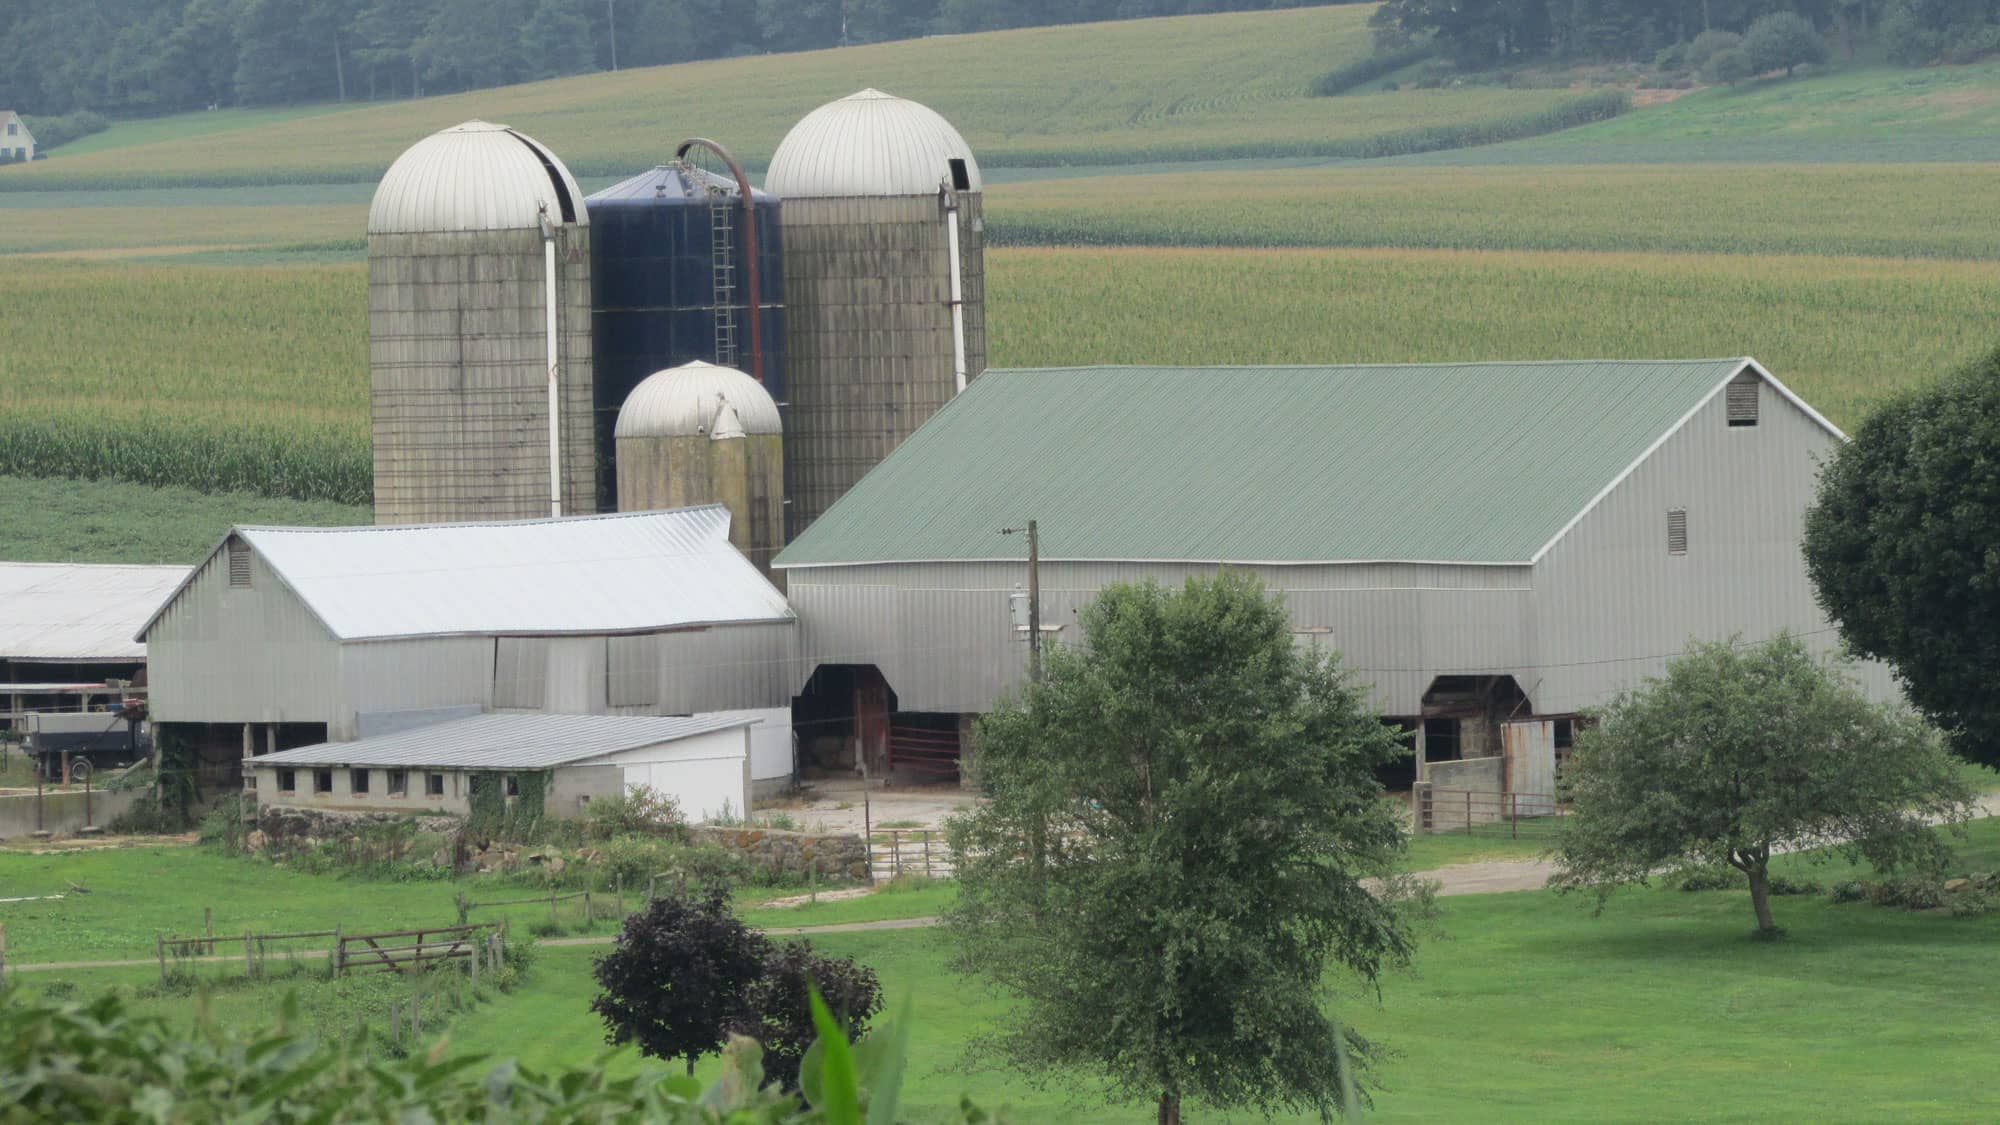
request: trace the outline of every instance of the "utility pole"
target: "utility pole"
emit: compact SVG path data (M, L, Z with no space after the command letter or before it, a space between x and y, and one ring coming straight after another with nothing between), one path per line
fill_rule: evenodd
M1030 519L1025 528L1028 550L1028 638L1031 681L1040 682L1042 669L1039 591L1039 561L1037 521ZM1023 532L1021 528L1004 528L1001 533L1009 535Z

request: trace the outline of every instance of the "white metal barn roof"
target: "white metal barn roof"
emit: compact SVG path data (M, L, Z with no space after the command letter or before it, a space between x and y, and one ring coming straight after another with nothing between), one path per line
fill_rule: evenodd
M144 659L146 646L134 638L137 628L189 576L190 568L178 566L104 565L0 562L0 660L113 661Z
M379 184L371 204L367 230L371 234L537 229L544 208L552 222L588 223L582 192L566 167L548 148L507 126L473 121L437 132L411 146L392 165Z
M949 159L964 159L971 192L983 190L978 164L965 140L947 120L926 106L870 88L817 108L799 121L778 146L765 177L765 189L784 198L932 195L949 179Z
M743 434L779 434L782 427L777 405L765 388L741 370L695 361L652 374L633 390L618 413L615 438L695 435L713 432L724 400Z
M253 758L250 765L487 769L545 769L715 731L750 726L760 720L740 716L658 717L517 713L491 713L354 741L323 743Z
M720 504L660 511L511 522L317 528L240 527L231 534L249 544L336 637L345 641L418 636L628 634L679 628L795 620L784 596L729 543L730 513ZM163 604L145 629L166 611Z

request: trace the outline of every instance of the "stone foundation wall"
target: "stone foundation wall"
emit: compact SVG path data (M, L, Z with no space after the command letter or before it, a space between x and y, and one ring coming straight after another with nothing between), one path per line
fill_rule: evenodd
M824 879L861 881L867 878L867 846L859 835L822 835L765 829L694 826L690 831L693 841L724 847L742 855L762 869L800 878L815 870Z
M308 809L277 805L259 807L255 822L255 836L249 847L256 851L267 844L322 841L354 836L360 831L377 824L412 824L419 833L452 833L460 827L463 818L450 815L432 815L420 816L399 812L356 812Z

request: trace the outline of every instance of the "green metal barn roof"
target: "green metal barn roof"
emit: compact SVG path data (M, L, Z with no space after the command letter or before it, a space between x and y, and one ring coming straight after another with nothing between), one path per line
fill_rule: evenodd
M1106 561L1527 563L1710 395L1747 367L1768 378L1751 360L1609 361L1306 367L990 369L911 436L777 557L777 567L906 561L1020 559L1025 545L998 530L1038 519L1043 558Z

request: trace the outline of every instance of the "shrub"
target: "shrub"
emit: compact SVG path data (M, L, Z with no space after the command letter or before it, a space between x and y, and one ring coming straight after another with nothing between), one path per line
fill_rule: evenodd
M222 846L231 852L240 850L244 837L244 803L240 794L232 794L219 800L201 820L196 829L200 843Z
M1697 35L1682 53L1683 64L1690 68L1701 69L1719 52L1740 47L1742 43L1742 36L1725 30L1708 30Z
M591 1009L603 1018L611 1044L635 1043L642 1054L656 1059L684 1059L691 1074L695 1059L722 1047L728 1023L740 1017L749 988L762 976L771 944L730 912L727 890L716 885L694 894L665 894L626 919L613 952L595 962L594 977L603 991L591 1002Z
M1906 907L1911 910L1931 909L1943 905L1945 896L1942 881L1933 875L1926 874L1886 880L1869 885L1870 899L1878 905Z
M1866 901L1870 898L1870 891L1867 884L1857 879L1846 879L1835 883L1829 892L1829 899L1835 903L1848 903Z
M628 834L685 835L685 819L675 799L649 786L633 783L623 793L595 799L586 807L583 819L586 834L597 839L607 839Z
M1717 52L1710 58L1702 69L1703 77L1712 84L1731 85L1746 81L1754 72L1749 56L1740 48L1729 48Z
M1660 71L1678 71L1687 67L1688 44L1678 42L1661 49L1655 54L1654 65Z
M743 1014L731 1024L731 1032L757 1040L763 1047L766 1076L787 1090L797 1090L803 1056L816 1037L811 999L816 990L850 1041L863 1037L869 1020L881 1010L881 988L874 972L846 957L819 956L805 940L782 944L767 957L761 977L747 991Z
M1769 894L1783 896L1816 895L1822 893L1824 888L1818 881L1800 878L1793 878L1782 875L1772 875L1768 882Z
M1687 892L1701 892L1742 888L1747 886L1747 879L1740 871L1724 866L1703 866L1686 868L1677 878L1678 889Z
M1766 14L1752 23L1745 34L1742 47L1754 72L1761 73L1782 68L1789 78L1800 65L1824 63L1828 57L1827 45L1810 20L1796 12L1783 11Z
M88 110L79 110L68 114L53 116L39 116L23 119L35 139L38 156L43 152L92 134L103 131L109 127L110 121L101 114Z

